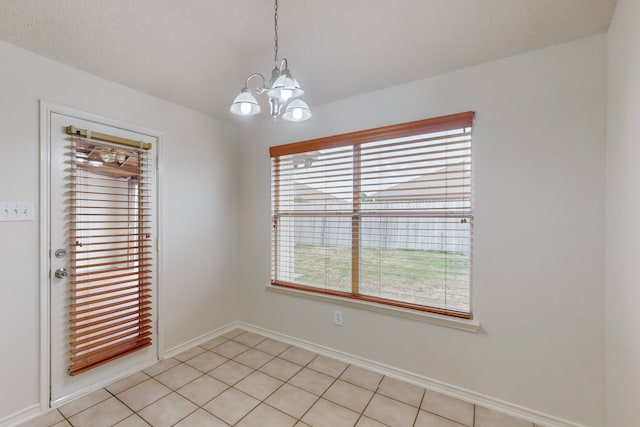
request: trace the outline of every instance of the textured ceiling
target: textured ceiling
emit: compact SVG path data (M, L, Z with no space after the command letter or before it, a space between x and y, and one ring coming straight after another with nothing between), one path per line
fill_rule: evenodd
M615 0L280 0L279 9L280 56L288 59L290 69L307 93L305 99L312 107L362 93L428 77L457 69L607 31ZM227 107L243 85L247 74L258 71L268 76L273 66L273 0L0 0L0 38L23 48L102 77L225 120L232 120Z

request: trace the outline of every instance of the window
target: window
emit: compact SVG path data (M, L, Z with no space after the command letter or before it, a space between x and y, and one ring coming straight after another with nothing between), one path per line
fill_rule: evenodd
M152 228L152 185L149 144L140 148L107 144L84 138L72 136L68 148L73 167L69 168L67 200L68 232L71 244L69 324L70 365L67 373L73 376L152 345L152 300L151 295L153 267Z
M467 318L471 317L470 303L472 244L472 168L471 143L473 112L463 113L284 145L271 147L272 181L272 285L280 286Z

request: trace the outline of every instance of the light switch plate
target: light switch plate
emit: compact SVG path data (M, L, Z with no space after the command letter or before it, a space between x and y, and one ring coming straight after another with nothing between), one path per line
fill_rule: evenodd
M0 201L0 221L34 221L34 213L33 202L17 201Z

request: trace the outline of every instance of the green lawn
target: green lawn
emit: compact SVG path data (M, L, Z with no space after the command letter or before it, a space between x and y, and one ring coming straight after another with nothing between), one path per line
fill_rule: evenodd
M363 248L361 252L360 293L373 296L392 299L430 306L444 306L449 309L469 311L469 260L463 254L439 251ZM326 247L303 244L295 244L295 282L324 287L332 289L351 292L351 247Z

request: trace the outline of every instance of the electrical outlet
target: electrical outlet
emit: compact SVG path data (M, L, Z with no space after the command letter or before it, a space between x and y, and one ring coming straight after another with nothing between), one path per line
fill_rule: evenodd
M342 311L336 310L335 312L334 310L334 315L333 319L334 325L342 326L343 324L343 315Z

